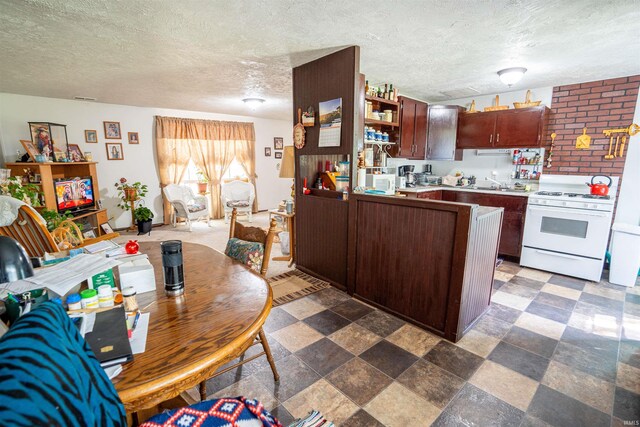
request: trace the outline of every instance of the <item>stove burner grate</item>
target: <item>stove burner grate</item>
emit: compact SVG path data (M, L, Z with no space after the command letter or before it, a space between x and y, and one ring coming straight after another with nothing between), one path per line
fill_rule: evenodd
M560 192L554 192L544 191L540 191L534 194L544 196L560 196L563 194Z
M609 200L611 196L607 195L596 195L586 194L582 196L583 198L594 199Z

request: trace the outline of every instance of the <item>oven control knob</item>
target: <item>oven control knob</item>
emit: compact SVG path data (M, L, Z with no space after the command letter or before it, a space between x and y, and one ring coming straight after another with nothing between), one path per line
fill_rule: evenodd
M566 200L565 202L562 202L562 205L566 206L567 204Z

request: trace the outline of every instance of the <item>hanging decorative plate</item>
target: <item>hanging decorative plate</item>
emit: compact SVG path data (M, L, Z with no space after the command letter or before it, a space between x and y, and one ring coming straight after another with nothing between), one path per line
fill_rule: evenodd
M301 108L298 108L298 123L294 126L293 131L293 136L294 146L298 149L304 148L305 143L305 134L306 132L303 125L301 121L301 116L302 112Z

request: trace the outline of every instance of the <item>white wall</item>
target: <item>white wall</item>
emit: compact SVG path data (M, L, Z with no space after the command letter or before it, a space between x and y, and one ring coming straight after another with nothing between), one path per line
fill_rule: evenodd
M627 146L625 164L622 181L617 206L615 221L635 225L640 225L640 191L639 187L640 179L640 134L629 137L629 142ZM640 95L636 105L634 116L633 123L640 124Z
M280 200L289 197L291 180L279 178L276 166L282 160L273 158L273 137L283 137L286 145L292 145L291 122L284 120L274 120L251 117L158 108L146 108L90 102L27 96L4 93L0 93L0 148L5 161L15 161L16 150L25 151L18 140L30 138L27 121L42 121L66 124L69 143L79 144L83 152L90 151L98 165L99 187L103 205L107 208L111 224L115 229L130 225L130 214L116 207L114 183L122 176L133 182L140 181L149 185L149 192L146 198L146 205L156 213L155 223L162 222L162 202L154 139L154 115L202 119L248 122L254 122L256 137L256 154L257 192L260 210L276 207ZM105 140L102 121L117 121L121 123L123 141ZM106 160L105 142L119 142L123 143L124 161ZM98 131L98 144L87 144L84 138L84 129L94 129ZM130 145L127 141L127 132L139 132L140 145ZM264 157L264 150L267 146L272 148L272 157Z

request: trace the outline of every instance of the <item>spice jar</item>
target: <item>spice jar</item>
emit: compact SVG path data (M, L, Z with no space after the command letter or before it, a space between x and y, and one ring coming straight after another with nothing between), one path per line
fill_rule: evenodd
M81 298L82 297L78 294L71 294L67 297L66 301L68 308L68 310L78 310L82 309Z
M114 301L112 289L111 285L102 285L98 287L98 297L99 307L110 307L114 306Z
M81 299L81 306L83 309L88 308L99 308L98 296L98 292L94 289L85 289L80 293Z
M129 286L122 289L122 291L124 306L126 312L132 312L138 310L138 306L136 298L136 291L133 286Z

